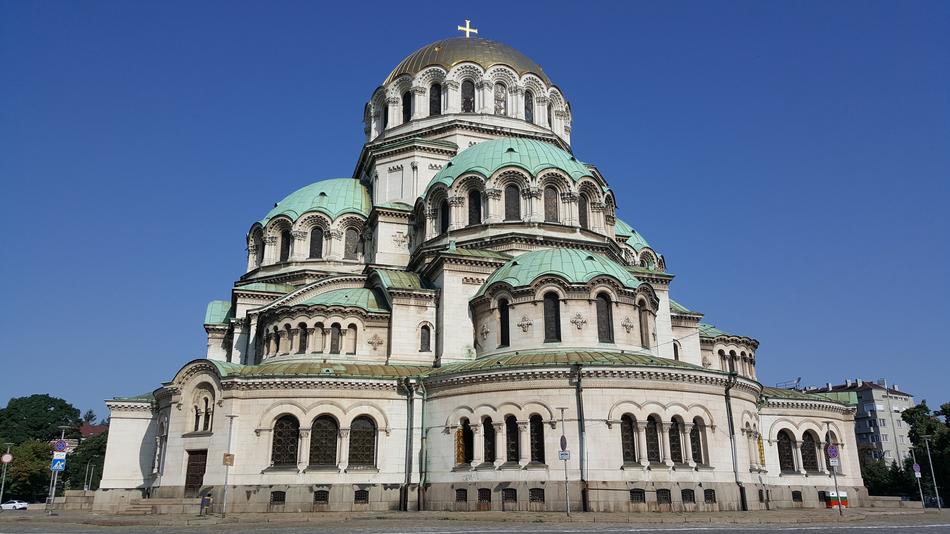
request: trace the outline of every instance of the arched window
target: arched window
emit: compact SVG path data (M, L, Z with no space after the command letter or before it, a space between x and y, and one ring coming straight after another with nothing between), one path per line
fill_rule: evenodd
M695 504L695 493L693 489L681 489L681 499L684 504Z
M402 120L404 124L410 121L412 116L412 96L411 92L407 91L402 94L401 104L402 106Z
M547 106L547 123L548 127L553 127L553 106L550 102Z
M482 214L482 203L481 194L478 190L473 190L468 193L468 225L471 226L481 224Z
M326 339L326 333L323 322L318 322L315 326L313 334L314 336L314 347L312 352L318 353L322 353L325 349Z
M543 300L543 306L545 335L544 342L557 342L561 341L560 315L560 306L558 293L552 292L545 293Z
M459 427L456 432L456 445L455 452L457 465L469 464L473 461L474 453L474 434L472 430L470 422L467 418L463 418Z
M442 108L442 85L437 83L430 86L429 97L429 116L437 116L441 114Z
M455 494L455 502L462 503L467 502L467 489L456 489Z
M629 413L622 416L620 425L621 435L621 441L623 460L625 464L637 462L636 449L636 440L635 427L636 423L633 417Z
M733 373L737 372L736 367L736 361L737 357L735 351L730 351L728 359L729 373Z
M254 234L252 239L254 246L254 255L255 253L254 264L255 268L262 266L264 255L264 243L261 231L257 230Z
M314 420L312 424L310 448L309 453L309 464L316 466L333 466L337 464L337 446L339 431L339 427L336 420L332 417L328 415L321 415Z
M285 230L281 232L280 240L280 244L279 261L285 262L289 260L291 245L292 235L289 230Z
M669 428L668 435L670 450L670 459L675 463L679 464L683 463L683 456L681 434L681 427L677 419L673 419Z
M699 418L695 418L693 422L693 426L690 431L690 444L693 461L697 464L704 464L702 443L703 423Z
M672 504L671 495L671 491L667 489L658 489L656 493L657 501L658 504Z
M341 326L337 323L332 323L330 331L330 354L339 354L341 349Z
M631 503L642 504L646 502L645 495L645 491L642 489L636 488L630 490L629 495L629 499Z
M348 227L345 232L344 251L344 259L351 260L357 260L359 252L359 233L357 229L352 227Z
M464 80L461 85L462 112L467 113L473 113L475 110L475 86L472 80Z
M499 347L506 347L510 345L509 302L505 299L500 299L498 302L499 342Z
M507 91L506 86L500 83L496 83L494 87L494 115L507 116Z
M545 463L545 450L544 437L543 422L540 415L535 414L529 417L530 445L530 460L534 463Z
M352 421L350 431L350 443L348 463L351 466L375 466L376 438L377 434L376 430L376 426L371 418L364 416L360 416Z
M534 95L532 91L526 90L524 97L524 110L525 120L530 123L534 123Z
M812 472L818 471L817 445L815 441L814 436L811 432L806 432L802 438L801 451L802 463L804 470Z
M203 400L204 405L203 422L202 431L210 431L211 427L212 420L213 408L209 399L206 396Z
M589 202L587 196L582 194L578 198L578 219L580 227L585 229L589 229L589 211Z
M382 129L384 130L388 128L388 118L389 106L388 102L382 106Z
M715 490L711 489L704 489L704 502L707 504L714 504L717 502ZM759 490L760 492L763 490Z
M519 462L520 458L520 447L519 430L516 418L512 415L505 416L506 442L506 462Z
M673 346L673 350L674 360L677 361L680 359L679 348L679 343L674 341Z
M482 421L482 425L484 452L484 459L486 463L493 463L496 459L496 434L492 419L489 417L485 417Z
M347 347L347 354L356 354L357 344L357 326L354 324L350 324L347 329L346 337Z
M606 293L599 293L596 298L596 309L598 336L599 342L604 343L614 343L614 338L612 316L612 309L610 296Z
M545 222L559 222L558 203L558 192L556 188L552 186L547 186L544 190L544 195L543 199L544 205L544 218Z
M520 207L520 190L518 186L513 184L508 184L504 190L504 199L505 221L517 221L521 220Z
M298 342L297 351L295 351L299 354L303 354L307 352L308 344L309 340L308 329L307 325L301 322L298 326Z
M323 254L323 241L324 237L322 228L314 227L310 233L309 258L314 259L322 258Z
M431 352L431 328L427 325L423 325L420 329L420 352Z
M787 431L783 430L779 432L777 439L777 447L779 459L780 469L783 472L791 472L795 471L795 466L793 454L793 440Z
M651 348L650 336L651 337L649 321L650 313L646 305L646 301L639 304L640 309L639 312L639 324L641 343L642 348Z
M650 416L647 421L646 430L646 436L647 456L649 461L657 463L661 461L659 439L659 425L655 416Z
M201 411L199 406L195 404L194 409L194 420L193 431L198 432L200 427L201 419Z
M439 225L440 234L446 233L449 228L450 215L449 206L447 200L443 199L439 205L440 227Z
M299 437L299 424L296 418L290 415L284 415L276 420L274 426L271 459L271 465L279 467L296 466L297 462L297 457Z

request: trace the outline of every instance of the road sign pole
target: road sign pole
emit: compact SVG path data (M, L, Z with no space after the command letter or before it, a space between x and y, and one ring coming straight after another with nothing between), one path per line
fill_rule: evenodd
M228 482L230 467L230 463L226 463L225 466L224 487L222 507L222 517L226 516L227 505L228 501ZM231 446L232 432L234 420L238 415L228 414L229 423L227 445L227 453L231 455Z
M47 500L47 515L53 515L53 501L55 497L55 491L59 472L53 469L53 465L56 461L53 461L50 468L51 472L51 480L48 499ZM71 427L65 426L60 426L61 432L61 436L54 449L59 448L60 443L65 443L64 439L65 437L65 430ZM64 450L59 452L65 452L65 447Z
M566 458L561 461L563 461L565 481L565 488L566 510L567 516L571 517L571 511L569 491L569 481L567 464L568 460ZM561 440L561 449L562 451L566 450L566 440L565 431L564 412L566 408L560 406L561 422L561 427L562 431Z
M13 459L10 455L10 448L13 443L6 443L6 452L3 457L2 475L2 479L0 479L0 503L4 502L3 501L3 496L5 488L5 480L7 469L7 464ZM1 507L0 511L2 511Z
M924 495L922 490L920 470L920 466L917 462L913 445L910 449L913 461L913 469L918 487L919 492L922 506L922 508L925 508L925 504Z
M832 471L834 483L836 500L838 506L839 516L843 516L842 503L836 476L837 468L836 466L830 466ZM833 449L831 447L831 432L830 421L826 421L827 428L826 437L826 450L829 450L829 458L833 457L830 453L833 450L834 454L834 459L838 459L838 455L837 446Z
M942 509L940 501L940 498L932 461L929 445L929 441L931 436L920 436L924 439L928 456L928 462L930 465L931 474L934 487L934 490L938 511Z

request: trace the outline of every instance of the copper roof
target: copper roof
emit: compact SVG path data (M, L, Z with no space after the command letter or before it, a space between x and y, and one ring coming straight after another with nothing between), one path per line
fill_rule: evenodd
M487 39L458 37L434 42L415 51L400 62L382 84L387 85L400 75L406 74L413 76L430 66L438 65L448 70L461 62L474 62L486 70L495 65L505 65L516 71L520 76L529 73L536 75L547 85L551 85L550 80L539 65L517 50L505 44Z

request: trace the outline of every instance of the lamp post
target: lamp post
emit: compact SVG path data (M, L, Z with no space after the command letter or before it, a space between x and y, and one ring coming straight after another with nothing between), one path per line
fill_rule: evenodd
M95 466L93 463L94 460L98 458L98 455L93 455L87 463L85 470L84 481L84 491L89 491L91 485L92 479L94 476ZM90 464L92 467L92 474L90 474Z
M941 506L939 493L934 471L929 445L929 441L932 436L928 435L922 435L921 437L925 442L928 458L928 462L930 465L931 474L934 487L934 490L938 512L942 508Z
M225 462L224 490L223 494L222 511L222 517L225 517L228 503L228 481L231 462ZM237 415L229 414L227 416L229 421L227 445L227 454L231 454L231 442L234 419L238 417Z
M2 503L3 496L5 488L5 480L7 469L7 463L4 461L2 469L2 479L0 479L0 503ZM12 443L5 443L6 447L6 451L5 456L9 454ZM1 507L0 511L2 511Z
M566 513L569 518L571 515L571 510L569 492L569 484L567 464L567 458L563 456L565 483ZM564 411L567 409L563 407L559 407L560 413L562 435L561 433L561 447L562 451L565 451L566 441L564 422Z

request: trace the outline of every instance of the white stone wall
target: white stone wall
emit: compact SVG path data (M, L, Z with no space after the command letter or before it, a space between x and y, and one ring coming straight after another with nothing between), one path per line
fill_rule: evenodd
M106 453L100 489L141 488L150 484L155 460L157 423L150 402L134 402L113 401L106 403L110 411L110 425Z

